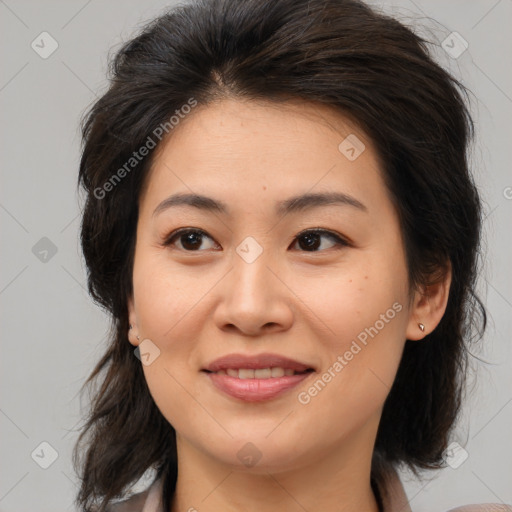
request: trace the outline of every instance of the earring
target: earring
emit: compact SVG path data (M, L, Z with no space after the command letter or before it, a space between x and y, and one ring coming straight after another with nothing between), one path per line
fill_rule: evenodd
M138 334L136 337L138 341L140 341L140 337Z
M420 323L418 323L418 325L421 331L423 332L425 331L425 327L424 324Z

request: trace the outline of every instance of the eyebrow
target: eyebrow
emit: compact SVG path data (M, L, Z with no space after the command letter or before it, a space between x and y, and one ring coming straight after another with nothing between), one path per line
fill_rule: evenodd
M333 205L350 206L364 212L368 212L367 207L357 199L347 194L338 192L332 192L328 193L308 193L296 196L277 202L275 210L277 215L284 215L290 213L304 212L317 207ZM230 208L223 202L203 195L202 194L174 194L163 200L154 210L153 217L172 207L187 205L203 211L208 211L226 215L230 215Z

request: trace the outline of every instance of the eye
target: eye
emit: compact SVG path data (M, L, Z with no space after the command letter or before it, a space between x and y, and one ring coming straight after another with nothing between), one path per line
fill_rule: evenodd
M350 246L349 242L333 232L322 229L310 229L300 233L296 238L296 241L294 245L299 245L304 250L308 252L316 252L337 246ZM321 242L322 238L329 239L333 242L330 247L327 247Z
M340 236L333 232L317 228L304 231L297 235L296 240L292 247L298 244L301 249L307 252L316 252L338 246L350 246L349 242ZM164 246L169 246L179 244L176 248L189 252L198 252L205 238L211 241L210 247L205 247L208 249L219 247L217 243L201 229L182 228L175 231L168 236L164 242ZM322 239L329 239L332 243L326 247L326 243L322 243Z
M213 239L207 235L204 231L196 229L183 228L173 232L165 240L164 245L167 246L173 245L177 238L182 247L177 247L188 252L197 251L198 247L200 247L204 237L213 241Z

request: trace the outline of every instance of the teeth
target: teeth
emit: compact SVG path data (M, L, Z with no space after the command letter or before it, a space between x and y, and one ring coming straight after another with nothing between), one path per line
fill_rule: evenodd
M239 369L238 372L238 378L243 379L253 379L255 376L255 371L252 369Z
M291 376L297 373L292 369L285 369L281 367L271 367L273 368L253 369L232 369L220 370L216 372L219 375L227 375L231 377L242 379L262 379L277 378L285 376Z
M267 379L271 377L271 370L270 368L266 368L264 369L256 369L254 372L254 377L258 379Z
M279 367L276 367L271 369L271 376L274 377L281 377L285 375L285 371L284 369Z

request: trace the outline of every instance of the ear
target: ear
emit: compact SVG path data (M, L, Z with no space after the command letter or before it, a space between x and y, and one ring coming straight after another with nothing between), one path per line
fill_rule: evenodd
M448 300L452 276L451 264L448 262L440 276L428 285L423 286L421 290L415 292L413 303L411 310L406 332L406 338L410 340L418 340L422 339L434 330L441 320L445 312ZM419 324L424 325L424 331L421 330Z
M137 338L139 335L139 331L137 323L137 319L134 306L133 295L131 295L128 299L127 303L128 311L129 324L131 325L131 329L128 325L128 339L131 344L136 347L141 343Z

